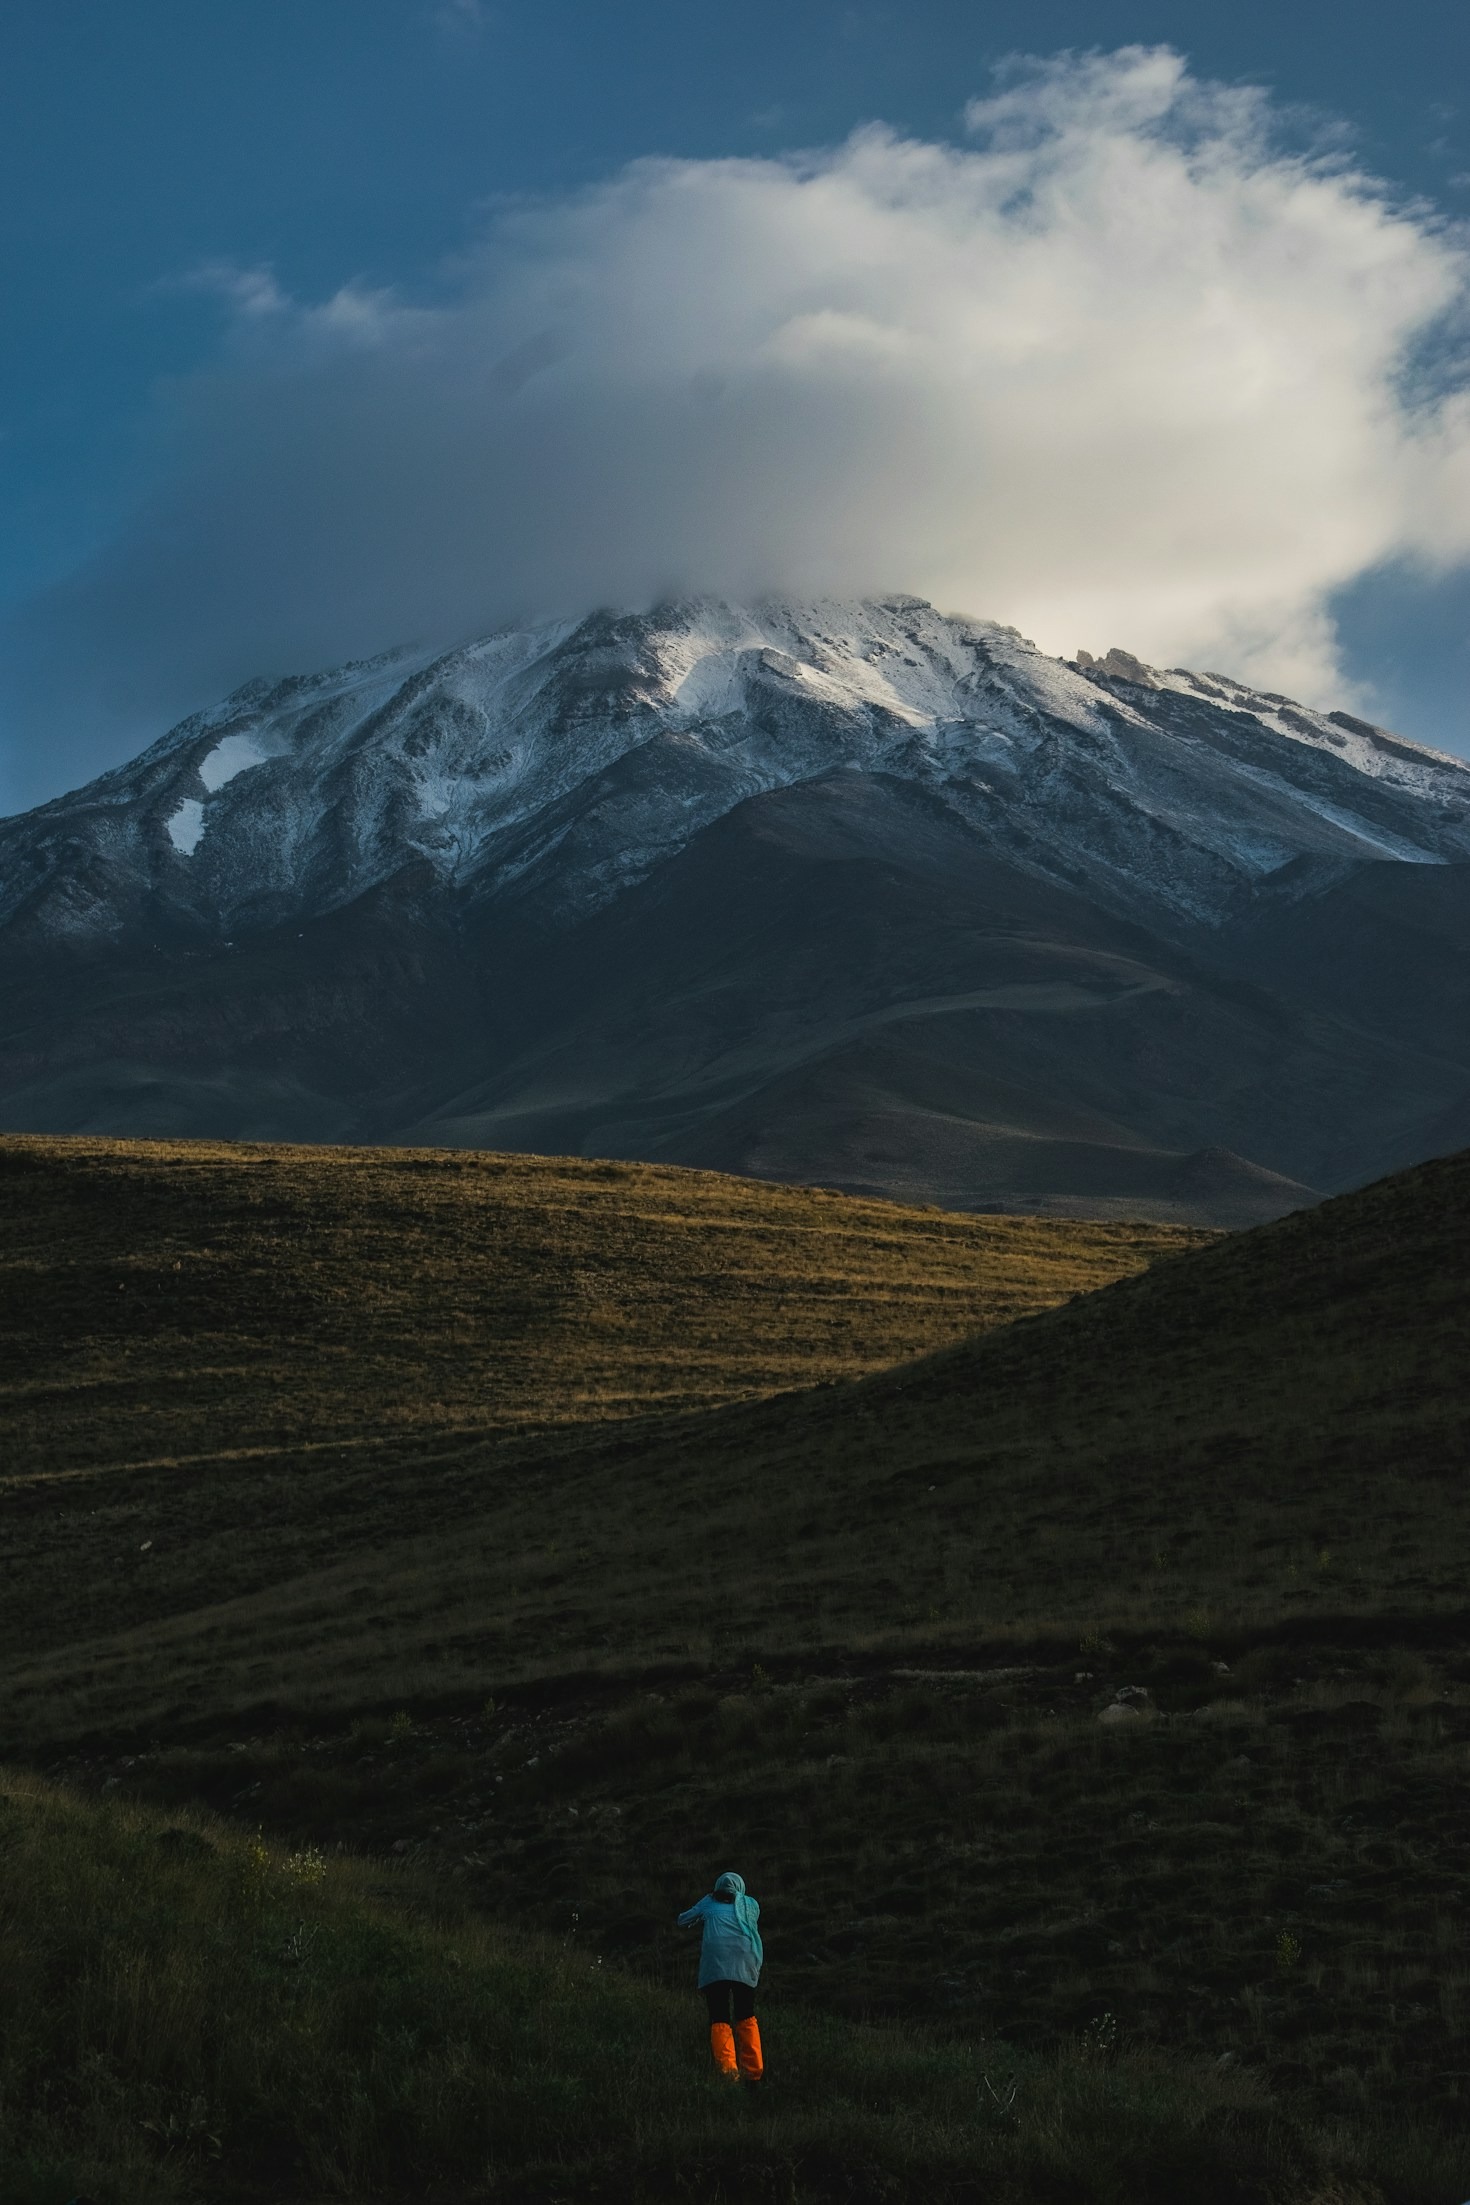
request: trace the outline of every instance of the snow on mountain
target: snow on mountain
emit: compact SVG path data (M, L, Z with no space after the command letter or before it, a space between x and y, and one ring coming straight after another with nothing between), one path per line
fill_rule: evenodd
M1470 767L1341 714L1322 715L1219 675L1149 669L1119 651L1074 665L1045 656L1014 631L900 597L865 603L683 603L643 615L603 615L500 632L445 653L399 652L304 679L252 683L82 790L0 825L0 920L40 938L100 941L166 924L228 935L340 907L415 860L477 903L521 898L552 924L604 906L747 797L854 768L918 785L1014 865L1085 890L1107 906L1187 925L1218 924L1251 887L1303 857L1441 862L1470 857Z
M1322 714L1214 673L1150 668L1121 650L1059 662L1009 630L899 596L872 603L709 602L507 629L444 652L404 650L303 678L250 684L83 789L0 825L0 1119L16 1129L447 1144L659 1159L956 1204L1249 1223L1470 1137L1470 768L1339 712Z

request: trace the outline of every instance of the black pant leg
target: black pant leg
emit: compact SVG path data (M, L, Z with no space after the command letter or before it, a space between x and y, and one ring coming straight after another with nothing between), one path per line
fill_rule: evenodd
M751 1985L727 1979L704 1986L702 1994L706 2001L710 2024L737 2022L752 2018L755 2012L755 1990Z

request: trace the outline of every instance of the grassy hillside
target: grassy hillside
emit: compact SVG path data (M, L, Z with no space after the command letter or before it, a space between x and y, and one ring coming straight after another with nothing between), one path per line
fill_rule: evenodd
M459 1439L406 1482L397 1464L357 1489L274 1458L242 1485L225 1477L10 1480L7 1501L11 1648L41 1654L0 1679L0 1722L17 1742L271 1706L309 1715L409 1699L474 1702L487 1691L540 1678L876 1652L962 1655L964 1648L1166 1630L1206 1642L1336 1615L1446 1619L1466 1607L1467 1529L1459 1481L1470 1443L1463 1343L1470 1314L1470 1159L1450 1159L1186 1256L1062 1307L867 1381L516 1449ZM164 1619L100 1638L103 1624L144 1617L151 1597Z
M470 1153L0 1137L0 1338L5 1348L0 1433L8 1473L214 1465L257 1452L593 1421L711 1404L873 1370L1107 1282L1203 1235L1147 1226L1046 1223L923 1211L707 1173L638 1165Z
M13 1658L138 1622L192 1612L439 1525L454 1527L489 1500L534 1527L544 1488L509 1439L553 1435L856 1375L1085 1290L1207 1236L1158 1228L966 1217L668 1168L467 1154L11 1139L0 1149L0 1657Z
M1184 2058L1128 2054L1097 2031L1044 2057L766 2007L771 2090L755 2100L707 2075L702 2007L631 1980L573 1939L539 1940L492 1929L401 1876L114 1804L98 1807L11 1773L0 1788L0 1975L0 2191L12 2205L61 2205L83 2182L111 2205L166 2205L206 2195L250 2199L392 2196L549 2200L868 2201L921 2196L934 2205L1180 2205L1242 2205L1265 2199L1320 2205L1375 2198L1425 2205L1449 2194L1455 2165L1445 2149L1387 2129L1349 2142L1290 2115L1255 2079Z
M656 1989L685 1975L662 1932L670 1899L734 1861L768 1908L771 1997L1016 2045L1038 2059L1075 2037L1188 2048L1357 2136L1337 2199L1456 2205L1470 2183L1383 2173L1366 2139L1383 2118L1415 2121L1431 2154L1467 2129L1470 1881L1461 1838L1470 1810L1470 1549L1462 1481L1470 1450L1470 1156L1443 1160L880 1374L666 1417L420 1442L412 1507L278 1469L235 1499L223 1478L135 1486L137 1517L96 1516L89 1479L16 1480L8 1504L14 1585L53 1619L0 1678L0 1723L14 1750L46 1756L80 1786L257 1817L291 1844L338 1842L407 1861L453 1900L593 1945ZM138 1585L157 1554L172 1572L169 1610L148 1621ZM125 1560L119 1525L152 1548Z

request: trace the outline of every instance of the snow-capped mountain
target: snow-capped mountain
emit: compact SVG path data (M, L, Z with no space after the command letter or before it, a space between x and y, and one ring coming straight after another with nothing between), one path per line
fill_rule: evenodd
M116 936L131 922L185 919L226 933L339 907L421 858L447 886L500 900L533 895L565 917L605 906L745 799L844 770L910 781L1018 862L1131 910L1141 901L1189 920L1219 921L1246 888L1303 855L1425 863L1470 858L1470 768L1337 713L1329 718L1216 676L1149 670L1118 652L1082 668L1046 657L1008 628L943 617L917 599L855 605L678 606L659 614L512 630L435 657L400 653L309 678L251 685L173 730L135 762L20 820L0 823L0 923L30 912L47 931Z
M867 604L691 604L501 632L446 653L399 652L306 678L249 685L78 792L0 825L0 952L8 1033L0 1038L0 1116L14 1125L452 1140L669 1156L954 1200L1222 1214L1282 1207L1322 1187L1401 1161L1470 1087L1457 1004L1432 986L1413 1030L1387 941L1410 920L1364 919L1366 883L1455 928L1470 847L1470 767L1341 713L1321 714L1215 674L1149 669L1122 652L1057 662L1009 630L897 598ZM1335 974L1307 944L1340 907L1373 937ZM1305 956L1316 974L1307 999L1292 979Z

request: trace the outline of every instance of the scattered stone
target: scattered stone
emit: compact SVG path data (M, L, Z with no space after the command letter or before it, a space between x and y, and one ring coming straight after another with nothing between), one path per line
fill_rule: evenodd
M1118 1688L1111 1704L1102 1710L1098 1717L1099 1722L1110 1725L1122 1725L1156 1718L1157 1711L1148 1688L1136 1685L1125 1685Z

